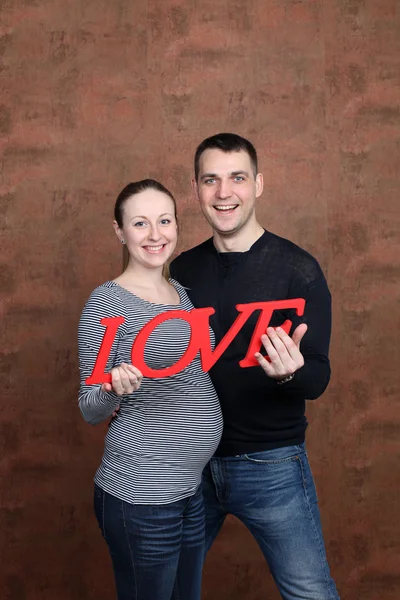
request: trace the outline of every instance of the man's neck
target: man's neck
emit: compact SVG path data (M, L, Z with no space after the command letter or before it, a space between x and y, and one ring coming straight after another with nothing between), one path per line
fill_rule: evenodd
M224 253L227 252L247 252L255 242L264 234L264 230L258 222L255 222L253 226L249 228L243 228L235 233L223 235L218 232L214 231L213 240L214 245L218 252Z

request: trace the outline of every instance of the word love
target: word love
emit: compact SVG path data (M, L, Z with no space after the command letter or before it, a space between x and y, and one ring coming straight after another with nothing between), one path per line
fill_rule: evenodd
M194 309L190 311L174 310L160 314L148 322L140 331L136 337L132 346L131 357L131 363L139 369L145 377L158 378L174 375L186 368L200 351L202 368L206 373L214 365L237 335L252 313L257 310L261 311L256 324L245 358L239 362L241 367L249 367L259 365L254 355L262 346L261 335L265 333L274 311L292 309L300 316L304 314L305 300L297 297L297 299L243 304L236 305L239 315L213 352L211 346L209 324L209 317L216 312L212 307ZM150 335L159 324L172 319L180 319L185 321L190 325L191 331L190 342L184 354L174 365L161 369L152 369L145 363L144 354L146 343ZM111 383L111 373L104 373L111 348L119 327L124 321L124 317L105 317L100 322L106 329L92 374L86 380L87 384ZM287 320L280 326L288 335L293 321Z

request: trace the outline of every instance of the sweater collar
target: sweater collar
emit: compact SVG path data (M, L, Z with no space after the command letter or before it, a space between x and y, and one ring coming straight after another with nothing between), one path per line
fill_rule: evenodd
M209 238L207 242L209 250L215 255L242 255L251 254L258 251L261 248L265 246L267 242L270 237L270 233L264 229L264 233L257 239L247 251L239 252L219 252L215 247L213 241L213 237Z

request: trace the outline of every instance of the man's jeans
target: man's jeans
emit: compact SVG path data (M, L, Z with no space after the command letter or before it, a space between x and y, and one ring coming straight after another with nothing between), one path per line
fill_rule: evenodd
M327 563L321 527L315 487L304 445L283 448L231 457L214 457L204 471L203 486L206 514L206 551L210 548L228 513L234 515L246 525L260 546L271 572L284 600L338 600L338 594Z
M204 555L204 507L201 486L195 495L170 504L158 505L134 505L118 499L95 485L94 500L95 513L102 533L108 545L112 560L117 591L118 600L201 600L201 580Z

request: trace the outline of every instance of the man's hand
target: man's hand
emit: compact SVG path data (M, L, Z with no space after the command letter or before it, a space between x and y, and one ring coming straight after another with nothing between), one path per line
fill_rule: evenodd
M119 396L129 395L138 390L141 384L143 376L141 372L135 367L126 363L121 363L120 367L114 367L111 371L112 383L102 383L102 391L114 391Z
M300 343L307 330L307 325L303 323L298 326L293 333L292 338L288 335L279 327L276 328L268 327L266 333L261 336L261 340L271 362L268 362L260 353L256 353L255 356L260 365L268 376L278 381L286 378L292 375L304 365L304 358L300 351Z

